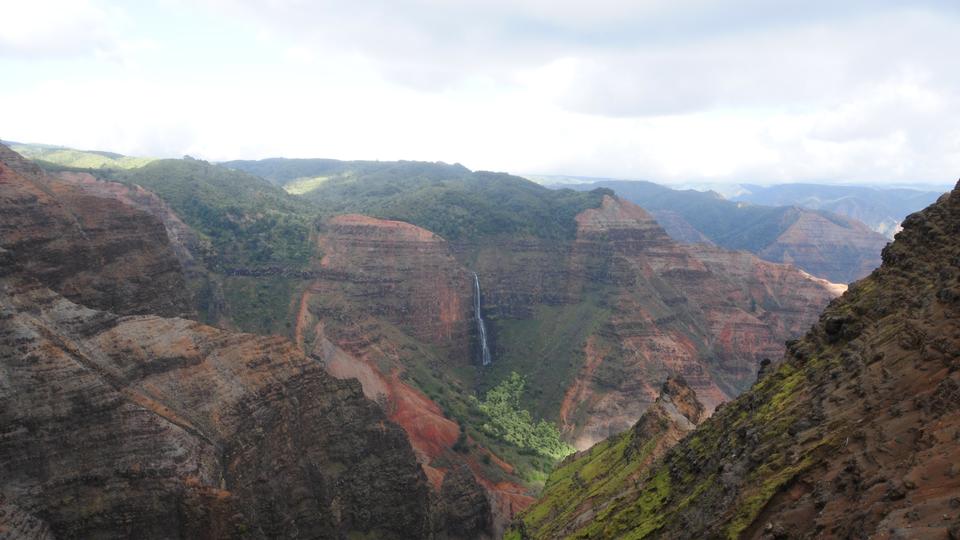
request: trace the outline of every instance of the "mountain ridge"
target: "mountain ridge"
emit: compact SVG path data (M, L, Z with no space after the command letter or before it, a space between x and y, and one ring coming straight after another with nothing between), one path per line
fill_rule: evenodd
M587 523L561 517L553 524L548 509L534 504L508 537L552 537L547 531L566 526L570 537L671 538L675 537L736 538L845 537L874 534L891 538L956 536L960 526L956 493L960 492L960 447L956 439L960 422L960 317L960 185L926 209L906 218L904 228L883 252L883 265L828 306L812 329L802 339L791 341L782 360L764 369L755 386L717 411L659 459L637 473L638 483L623 483L592 503L602 509ZM549 481L543 497L551 497Z

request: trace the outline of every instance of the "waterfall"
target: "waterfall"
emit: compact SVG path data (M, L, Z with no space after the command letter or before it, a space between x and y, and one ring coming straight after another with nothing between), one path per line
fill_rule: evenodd
M488 345L485 324L481 311L481 291L478 276L476 272L472 273L474 278L475 316L481 347L481 360L483 366L491 365L492 360Z

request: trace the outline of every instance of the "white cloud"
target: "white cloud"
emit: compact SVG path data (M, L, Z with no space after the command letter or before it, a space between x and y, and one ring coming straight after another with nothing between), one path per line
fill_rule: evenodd
M94 53L107 53L116 46L116 38L110 27L111 14L104 9L86 0L34 0L28 1L4 0L0 5L3 21L0 25L0 57L28 57L77 56Z
M665 181L701 180L782 181L792 180L949 181L960 166L960 66L952 45L960 25L953 4L885 2L766 2L761 0L616 2L382 0L349 3L299 0L208 0L202 10L182 0L161 3L171 13L189 13L193 26L158 24L155 36L132 32L153 15L83 0L46 5L57 14L40 24L43 13L25 3L11 18L22 23L17 31L0 29L0 57L75 57L77 69L67 75L33 66L15 88L0 87L0 101L19 105L4 113L3 137L133 153L227 159L275 156L462 161L468 167L527 173L554 173L643 178ZM116 70L98 69L122 59Z

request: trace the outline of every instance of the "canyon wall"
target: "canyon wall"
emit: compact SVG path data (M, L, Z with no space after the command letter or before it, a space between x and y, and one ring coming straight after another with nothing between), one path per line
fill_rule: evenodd
M0 167L0 468L0 533L39 538L70 537L212 538L301 536L335 538L359 535L392 538L424 537L434 530L431 489L402 428L389 421L378 404L365 398L359 383L332 378L321 363L281 337L231 333L182 318L158 316L189 312L178 262L161 221L114 198L96 197L43 174L15 156L4 155Z
M960 183L955 190L925 210L909 216L894 242L883 251L883 265L829 305L804 338L789 342L785 356L763 369L754 387L720 409L654 462L628 456L623 467L632 469L631 476L602 483L585 480L577 489L598 495L590 501L593 514L552 512L549 501L552 489L564 487L562 475L549 479L545 500L530 509L511 533L511 538L685 538L953 538L960 534L960 443ZM575 458L555 474L588 466L591 453Z

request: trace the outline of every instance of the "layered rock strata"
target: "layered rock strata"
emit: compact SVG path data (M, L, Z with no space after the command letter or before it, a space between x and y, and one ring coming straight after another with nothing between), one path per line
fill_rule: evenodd
M682 538L950 538L960 526L960 443L960 183L956 189L925 210L906 218L903 229L883 252L883 265L831 304L804 338L790 343L782 360L765 368L759 381L747 392L721 408L657 461L637 471L636 479L613 486L592 502L599 510L588 522L541 514L548 511L536 505L525 516L528 536L540 537L540 530L562 530L565 537ZM588 492L598 486L586 481L581 488Z

